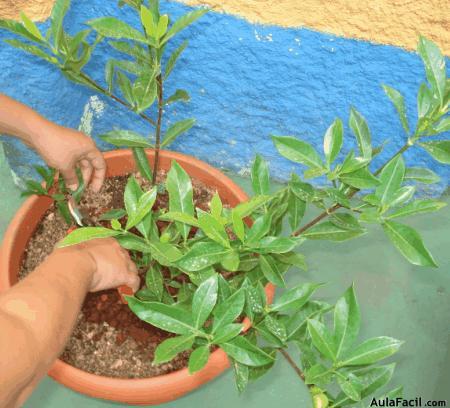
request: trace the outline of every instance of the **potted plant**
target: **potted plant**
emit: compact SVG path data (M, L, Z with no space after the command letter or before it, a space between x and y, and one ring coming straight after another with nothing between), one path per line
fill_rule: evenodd
M85 372L59 360L50 373L60 382L88 395L135 404L161 403L178 397L217 375L231 362L239 391L270 370L278 356L285 358L309 389L314 407L338 407L352 405L372 396L391 379L395 364L378 364L398 351L403 342L386 336L360 341L358 337L361 318L353 284L333 306L314 297L323 283L307 282L288 288L284 276L292 268L306 268L305 256L295 250L307 239L323 239L339 242L360 237L366 233L365 223L380 224L391 242L410 263L425 266L437 266L416 230L396 220L402 217L439 210L445 203L432 199L415 199L415 183L434 183L440 179L427 168L406 167L402 154L410 148L421 147L441 163L450 163L450 141L425 139L450 129L448 110L450 90L445 68L445 61L436 45L424 38L419 40L419 52L424 62L428 84L422 84L418 93L418 120L414 130L410 130L401 93L385 85L385 92L396 108L406 134L404 146L375 171L372 162L383 146L373 147L367 121L353 108L348 120L358 146L337 163L343 143L343 121L336 119L324 135L323 158L312 145L293 137L273 136L274 145L283 157L307 167L302 177L294 173L286 186L273 192L268 165L259 154L253 163L251 174L254 196L250 199L235 185L218 171L188 156L160 150L193 124L193 120L181 121L169 128L163 138L161 127L164 104L188 98L182 90L165 100L162 86L185 45L176 50L162 70L161 56L170 38L202 14L203 10L194 11L171 24L168 17L159 13L158 1L125 0L140 16L144 30L139 31L112 17L101 18L88 23L97 34L92 46L87 41L89 30L70 36L62 30L62 19L69 6L69 1L58 0L53 11L49 37L44 37L30 20L22 16L23 24L10 21L0 21L0 26L30 40L35 44L7 40L13 45L46 59L61 68L67 77L111 97L155 126L155 144L130 130L115 130L102 137L117 146L132 148L106 153L109 174L112 199L94 214L94 225L75 229L58 243L61 247L100 237L114 237L127 249L143 273L144 286L133 296L126 296L128 306L107 303L114 296L102 294L86 300L95 315L104 312L103 301L119 314L109 320L114 327L125 306L130 316L137 316L137 329L158 331L159 343L148 358L157 368L174 360L177 365L151 378L113 378ZM29 183L29 193L39 194L26 202L7 231L3 245L0 282L7 288L17 279L24 251L36 237L35 226L55 217L54 200L68 221L65 187L61 181L54 186L52 170L40 169L45 181L44 185ZM107 65L105 89L81 71L96 45L106 37L117 50L133 57L132 62L110 60ZM318 207L322 212L311 220L304 220L306 206ZM324 176L328 179L327 187L319 188L305 180ZM289 345L294 345L301 353L298 361L290 355ZM157 118L155 123L146 112L155 104ZM402 394L399 387L385 395L393 396ZM113 93L117 82L122 98ZM75 195L78 201L82 200L82 187ZM274 287L281 289L274 298Z

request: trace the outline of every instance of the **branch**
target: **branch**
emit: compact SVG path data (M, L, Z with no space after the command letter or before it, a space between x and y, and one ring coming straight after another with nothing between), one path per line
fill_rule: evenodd
M336 204L331 207L327 209L320 214L308 223L303 226L296 231L292 233L292 236L299 236L307 230L343 206L339 204ZM410 143L407 143L401 147L389 160L378 169L376 171L373 175L378 175L388 163L392 161L396 157L404 152L412 146ZM354 189L348 194L348 198L352 198L360 189Z
M156 128L155 141L155 154L153 171L153 175L152 184L155 185L156 181L157 174L159 166L159 157L161 138L161 129L163 109L163 82L161 74L157 76L158 92L158 116Z
M281 349L281 348L277 350L283 355L283 356L294 370L299 377L300 377L303 382L305 381L305 376L303 372L297 365L285 349Z

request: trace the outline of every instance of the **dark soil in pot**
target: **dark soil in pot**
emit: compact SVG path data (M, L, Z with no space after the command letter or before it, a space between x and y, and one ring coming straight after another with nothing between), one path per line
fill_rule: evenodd
M110 290L90 294L86 297L74 331L60 359L84 371L99 375L123 378L146 378L169 373L186 366L189 352L182 353L171 362L155 366L152 363L155 347L171 335L140 320L122 303L116 290ZM57 242L66 235L68 226L53 206L47 211L37 229L28 243L18 278L23 278L34 270L52 251ZM93 221L97 221L102 214L113 208L123 208L123 194L127 179L127 175L107 179L100 193L86 191L80 205L81 209L87 213ZM193 179L194 197L195 206L206 210L214 193L210 188L197 180ZM160 194L154 207L164 208L167 206L167 194ZM149 189L149 184L137 175L138 180L144 189ZM158 176L159 183L165 179L166 174L162 171Z

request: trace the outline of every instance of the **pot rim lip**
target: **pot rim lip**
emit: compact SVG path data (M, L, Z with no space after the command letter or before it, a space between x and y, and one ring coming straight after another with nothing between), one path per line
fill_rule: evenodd
M151 383L155 386L167 380L175 382L194 377L203 371L207 366L199 372L191 375L186 367L168 373L146 378L118 378L90 373L69 364L57 358L47 373L52 377L71 376L81 379L85 382L90 382L103 385L108 387L123 386L124 384L148 387ZM6 229L0 249L0 292L12 287L9 277L9 259L17 233L17 226L25 222L27 215L30 211L42 197L36 196L31 196L24 201L17 211ZM160 157L164 156L172 160L188 162L216 179L220 179L227 189L231 190L240 201L248 200L248 195L233 181L219 170L205 162L186 154L167 150L160 150ZM212 352L208 361L221 365L221 372L229 366L228 358L221 348ZM105 160L123 157L133 157L130 149L117 149L109 151L102 152ZM275 289L273 285L269 283L265 288L268 300L272 299ZM147 154L154 155L154 149L145 149ZM249 325L244 322L245 326L244 330L248 329Z

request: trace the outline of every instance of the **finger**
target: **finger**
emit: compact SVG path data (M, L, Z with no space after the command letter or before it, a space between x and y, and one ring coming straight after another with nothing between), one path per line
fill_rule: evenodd
M66 185L70 190L74 191L77 189L78 185L78 180L76 172L74 167L72 166L66 169L61 169L61 173L65 181Z
M105 178L106 170L106 163L100 151L96 150L91 152L87 155L87 158L90 162L93 168L94 173L92 178L91 187L93 191L98 192L101 188L103 184Z
M93 170L93 168L90 162L86 159L82 159L80 162L80 168L81 170L84 183L86 186L89 185L89 181L90 182Z
M129 271L135 274L138 274L138 271L136 266L134 262L130 260L127 264L127 267Z
M138 275L133 274L129 274L128 281L127 279L126 285L130 287L133 291L133 293L137 292L139 290L140 284L140 279Z

